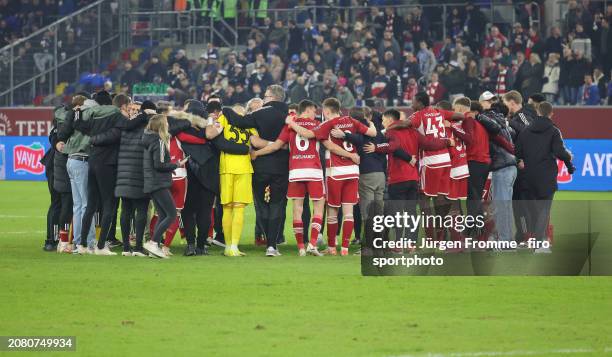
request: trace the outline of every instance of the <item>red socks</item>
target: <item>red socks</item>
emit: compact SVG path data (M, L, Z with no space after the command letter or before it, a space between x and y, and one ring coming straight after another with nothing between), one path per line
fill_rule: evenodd
M352 235L354 227L354 222L353 217L352 215L348 215L344 217L344 218L342 226L342 247L344 248L348 248L350 243L350 239Z
M327 218L327 229L328 247L335 248L336 246L336 237L338 229L338 218L329 216Z
M214 215L214 207L211 211L211 216L209 228L208 233L208 237L213 238L214 230L214 222L215 224Z
M304 231L303 222L294 220L293 223L293 229L295 236L298 248L302 249L304 248L304 244L303 231Z
M178 230L180 221L178 220L180 219L177 215L177 217L173 223L167 229L164 241L164 245L168 247L170 246L172 242L177 230Z
M314 216L312 219L311 226L310 241L311 245L315 246L316 248L318 237L321 231L323 222L322 221L322 217L320 216Z
M69 232L65 230L60 230L59 233L59 240L62 242L69 242Z

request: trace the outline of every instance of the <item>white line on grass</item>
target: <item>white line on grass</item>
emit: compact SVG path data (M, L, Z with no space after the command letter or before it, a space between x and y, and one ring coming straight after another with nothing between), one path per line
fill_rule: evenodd
M0 218L38 218L43 218L46 216L42 215L34 215L36 216L28 215L4 215L0 214Z
M46 231L21 231L5 232L1 232L0 230L0 235L5 234L13 234L17 235L24 234L33 234L46 233Z
M585 348L567 349L557 349L533 351L529 350L498 351L461 352L447 353L433 353L413 354L401 355L395 357L476 357L499 356L524 356L531 355L554 354L562 355L569 354L603 353L608 354L612 354L612 347L607 347L602 350L600 349Z

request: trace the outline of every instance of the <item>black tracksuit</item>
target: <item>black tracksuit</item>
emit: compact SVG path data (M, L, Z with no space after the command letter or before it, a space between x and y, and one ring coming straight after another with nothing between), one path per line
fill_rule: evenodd
M530 225L529 219L528 208L526 204L529 197L525 176L522 170L518 170L517 175L513 189L513 211L516 229L515 238L516 241L522 241L527 233ZM514 131L513 142L516 143L519 135L524 129L530 125L533 120L535 113L528 108L524 107L522 109L512 115L509 121L509 125Z
M550 119L543 117L538 117L519 134L516 143L516 157L524 162L524 174L529 200L529 213L531 217L530 232L535 233L535 237L540 240L544 239L549 217L552 200L557 189L557 173L558 169L556 159L563 160L571 174L575 171L571 159L571 155L565 147L559 130Z
M231 142L225 139L222 134L214 139L203 144L191 144L182 142L182 147L186 155L190 156L187 166L188 182L186 202L181 214L185 230L186 239L189 244L196 244L197 248L204 249L209 228L212 223L210 219L215 197L219 195L219 162L220 150L236 154L248 154L248 147ZM185 130L185 134L201 139L205 139L205 130L190 128ZM218 215L214 215L217 220ZM217 239L222 239L219 235Z
M287 150L279 150L269 155L266 155L253 162L254 173L253 178L253 185L256 214L260 216L267 242L267 246L275 248L282 232L287 201L286 197L288 185L288 168L289 154ZM260 109L244 116L239 115L229 108L224 108L223 113L232 125L242 128L256 128L260 137L268 141L275 141L285 124L285 119L288 113L288 107L286 103L273 101L267 103ZM270 189L269 201L265 196L266 186Z

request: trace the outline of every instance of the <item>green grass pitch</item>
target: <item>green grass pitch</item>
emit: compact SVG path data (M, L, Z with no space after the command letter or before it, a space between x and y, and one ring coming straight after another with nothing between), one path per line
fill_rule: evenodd
M187 355L284 356L308 355L329 356L409 356L568 355L593 356L612 355L612 277L361 277L358 257L297 257L292 234L287 230L288 245L281 246L282 257L273 259L263 257L263 250L252 245L253 210L247 211L242 247L249 256L242 258L224 258L218 248L211 248L211 256L187 258L176 256L166 261L136 258L59 255L42 251L48 197L46 183L0 181L0 335L77 335L77 354L95 356L164 355L183 356ZM611 193L558 193L558 199L612 198ZM181 254L180 239L175 239L174 252Z

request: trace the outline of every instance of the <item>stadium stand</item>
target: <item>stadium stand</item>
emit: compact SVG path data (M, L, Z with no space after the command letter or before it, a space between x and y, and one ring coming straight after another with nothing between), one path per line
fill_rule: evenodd
M307 2L286 1L270 2L269 9L260 1L208 1L208 9L190 8L191 2L177 1L161 9L150 3L140 4L136 11L128 8L129 44L113 54L103 51L102 60L83 65L94 70L76 72L66 65L60 70L54 87L39 86L33 98L27 88L15 94L14 105L59 104L66 95L82 89L90 91L103 88L116 92L124 92L142 98L168 99L180 104L189 98L205 99L212 94L219 94L227 104L242 103L254 96L261 96L269 84L282 84L289 94L288 101L295 102L305 98L318 102L329 96L337 96L345 107L356 105L408 105L418 90L426 90L434 101L465 95L474 98L485 89L500 94L516 88L526 98L535 93L543 93L551 103L571 105L598 105L610 103L612 54L612 35L608 29L612 17L612 6L600 1L570 1L559 5L563 10L559 23L545 22L543 1L517 2L499 9L488 2L469 2L464 6L432 6L431 2L398 6L386 1L369 2L366 9L364 1L353 2L350 7L343 2L330 7L323 1ZM24 42L15 52L15 83L20 82L19 74L43 69L54 60L45 36L38 43ZM67 24L59 37L63 46L57 55L67 57L78 52L91 34L95 13L91 11ZM166 11L165 17L155 18L148 9ZM196 33L199 27L209 29L210 36ZM194 26L184 27L185 15ZM512 16L501 16L509 7ZM0 26L7 26L3 18Z

